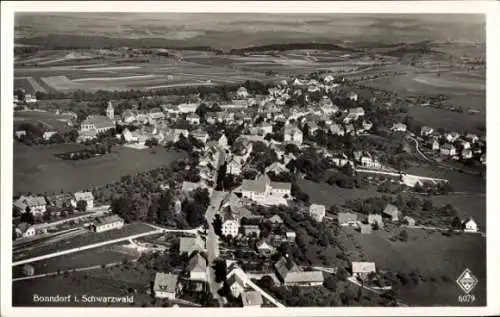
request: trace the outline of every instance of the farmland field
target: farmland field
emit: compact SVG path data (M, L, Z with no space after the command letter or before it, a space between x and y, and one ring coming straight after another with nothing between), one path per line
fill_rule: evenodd
M352 243L359 244L366 260L375 262L378 269L399 273L409 274L413 272L422 275L424 280L417 284L401 286L395 285L396 295L406 304L424 306L438 304L443 306L452 305L459 305L457 298L462 292L455 281L465 268L469 268L479 280L477 287L474 291L476 298L474 305L484 305L486 301L486 241L482 236L471 234L465 234L445 236L438 232L432 233L428 231L417 229L406 229L409 238L407 242L387 240L392 236L399 233L398 229L390 233L381 230L375 231L371 234L363 235L350 228L343 228L342 240L351 240L351 243L342 243L352 252ZM351 254L351 260L360 259Z
M13 149L15 158L13 171L14 175L14 193L30 192L35 193L55 193L60 191L73 192L104 185L118 181L123 176L133 174L167 165L174 160L184 156L182 152L169 151L159 148L154 155L150 151L136 150L123 147L115 149L113 153L99 157L81 161L70 161L59 159L53 155L81 148L81 145L69 144L64 144L30 147L16 142ZM38 160L32 160L35 156Z
M444 73L439 77L435 74L428 73L426 74L404 75L381 78L367 81L363 81L363 84L372 87L385 90L392 91L403 96L428 96L444 94L451 98L447 101L453 106L459 106L464 109L464 113L453 112L443 109L426 108L421 106L410 107L408 112L414 119L432 127L440 127L448 131L460 131L476 133L480 132L478 127L485 125L486 119L485 113L486 107L485 80L484 75L479 74L457 73ZM471 116L467 111L468 108L478 110L481 112Z

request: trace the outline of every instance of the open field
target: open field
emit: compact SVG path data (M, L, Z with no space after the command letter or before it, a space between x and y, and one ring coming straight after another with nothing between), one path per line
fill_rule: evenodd
M56 115L55 113L38 111L15 111L14 114L14 127L16 128L20 123L24 122L28 122L37 125L42 124L47 131L52 131L54 130L62 132L68 131L70 127L63 121L67 120L72 118L70 116L60 115Z
M24 193L28 192L37 193L55 193L60 191L73 192L100 186L118 181L123 176L133 174L167 165L174 160L184 157L183 152L169 151L159 147L154 155L150 151L136 150L123 147L115 148L112 153L103 156L81 161L72 161L60 159L53 155L73 150L82 145L64 144L31 147L15 142L14 147L14 193ZM38 160L32 160L34 156Z
M455 283L455 281L465 268L469 268L480 281L473 293L476 297L475 305L484 305L486 301L486 241L482 236L471 234L465 234L446 236L438 232L432 233L426 230L416 229L406 229L409 237L408 242L397 241L393 242L387 239L400 233L398 229L391 232L377 231L371 234L363 235L351 228L343 228L342 240L351 240L350 244L342 242L349 251L355 251L353 245L358 244L364 255L365 260L375 262L378 270L386 270L391 272L408 274L415 273L423 277L418 284L406 285L395 285L396 295L406 304L423 306L430 305L460 305L457 301L457 297L463 293ZM347 255L353 260L359 260L358 251Z
M81 268L107 264L129 260L135 259L140 255L133 249L124 247L123 244L117 244L113 245L110 245L99 248L84 251L43 260L31 263L35 270L35 275L56 272L59 270L63 271L67 270L71 270L75 268ZM13 277L15 278L24 276L22 270L23 266L15 266L13 269Z
M466 219L472 217L479 227L479 231L486 232L486 219L487 215L486 202L486 196L469 195L451 194L449 195L439 196L435 196L431 198L432 204L439 207L445 205L449 203L450 204L455 207L459 214L462 219Z
M302 191L303 191L309 195L309 199L311 203L316 203L325 205L327 208L334 204L340 206L344 205L345 201L360 198L362 199L377 196L383 195L379 193L374 189L347 189L336 186L331 186L326 183L317 183L308 180L302 179L298 183Z
M428 108L420 106L410 107L408 113L415 119L429 126L437 128L442 128L448 131L457 131L477 133L481 132L478 128L486 123L486 105L485 82L484 74L479 73L475 74L451 72L443 72L440 77L434 73L429 73L411 74L375 79L361 82L365 85L384 90L392 91L403 96L421 96L446 95L450 97L448 103L453 106L459 106L465 109L463 113L454 112L443 109ZM468 108L479 110L480 113L472 115L467 112Z
M67 250L83 246L97 243L110 240L122 238L131 235L144 233L155 230L148 225L141 223L133 223L124 226L122 229L109 231L100 233L95 233L89 231L74 237L48 244L32 249L28 252L19 253L13 256L13 261L19 261L55 252Z
M56 275L49 277L14 282L12 287L13 301L13 306L37 306L41 305L50 306L106 306L125 307L130 306L141 307L161 307L167 302L159 299L153 301L151 296L146 293L150 288L150 284L154 279L156 269L152 267L147 267L141 263L137 262L129 265L121 265L104 269L99 269L83 272L69 272L66 274ZM69 303L34 303L32 296L26 296L26 294L38 294L46 296L60 294L71 294L79 298L85 294L88 296L121 296L132 295L134 303L129 304L118 303L109 305L96 303L85 303L81 300L77 302L73 300ZM181 301L173 301L181 307L188 305L189 303Z
M462 192L480 193L485 194L486 192L486 179L478 175L474 175L462 173L458 172L458 171L428 166L423 167L419 166L413 166L405 171L409 174L413 174L428 177L447 179L453 189L453 191Z

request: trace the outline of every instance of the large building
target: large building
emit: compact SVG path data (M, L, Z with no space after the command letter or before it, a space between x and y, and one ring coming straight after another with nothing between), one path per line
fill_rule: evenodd
M79 133L79 139L83 140L95 138L98 133L102 133L114 128L115 128L114 114L114 110L111 102L109 102L106 111L106 116L98 115L92 115L88 116L85 120L81 122Z
M270 205L287 204L286 201L287 199L291 199L291 183L279 182L272 182L266 174L259 176L254 180L243 180L243 182L240 190L243 197L248 198L265 205Z
M124 224L124 220L120 217L117 215L108 215L110 216L105 216L97 218L95 222L92 224L91 229L97 233L111 230L116 229L120 229L122 228Z

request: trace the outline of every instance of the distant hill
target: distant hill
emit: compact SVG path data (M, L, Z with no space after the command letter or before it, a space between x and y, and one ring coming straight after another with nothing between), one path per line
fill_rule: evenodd
M176 49L193 50L217 52L222 53L222 51L208 46L186 46L185 42L181 40L173 40L162 38L124 38L100 36L86 35L60 34L48 34L50 35L29 38L17 39L17 42L23 46L29 45L42 47L45 49L114 49L123 47L138 48L155 48Z
M331 43L310 43L297 43L275 44L265 45L249 47L238 49L234 49L229 52L232 54L237 54L253 52L276 51L299 50L307 49L324 50L348 51L350 52L359 50L350 48Z

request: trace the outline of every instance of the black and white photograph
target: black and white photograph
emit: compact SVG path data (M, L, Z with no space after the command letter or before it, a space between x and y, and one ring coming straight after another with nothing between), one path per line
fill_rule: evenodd
M2 291L9 288L9 306L47 308L158 308L221 308L295 308L299 307L350 308L486 307L492 305L489 254L496 225L487 213L487 171L496 160L487 150L487 136L497 142L487 126L487 26L491 21L485 12L411 13L286 10L287 2L277 3L278 11L267 12L249 9L215 12L170 11L166 1L143 11L139 2L129 3L127 10L97 11L93 3L64 11L64 0L60 9L13 10L9 85L2 80L2 149L11 148L11 161L1 160L12 172L2 176L2 257L9 257L7 282L2 275Z

